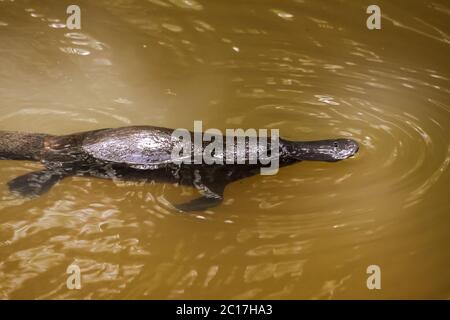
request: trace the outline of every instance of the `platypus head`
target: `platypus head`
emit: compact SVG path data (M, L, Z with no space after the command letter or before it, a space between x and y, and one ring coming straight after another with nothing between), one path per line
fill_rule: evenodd
M285 147L286 156L292 159L298 160L319 161L323 161L332 162L346 159L354 155L358 152L359 147L356 141L349 139L335 139L331 140L307 141L306 142L294 141L286 141Z

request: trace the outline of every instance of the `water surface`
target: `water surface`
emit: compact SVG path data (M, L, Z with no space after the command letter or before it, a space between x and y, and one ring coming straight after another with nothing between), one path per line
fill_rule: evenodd
M152 0L144 1L120 0L76 1L82 11L82 30L65 29L67 1L1 0L0 5L0 129L59 134L109 127L145 124L168 127L192 129L194 120L203 120L205 128L278 128L285 138L303 140L348 137L361 143L357 157L337 163L301 163L281 170L276 176L257 176L232 184L226 190L224 204L207 212L185 215L174 212L169 204L196 196L191 188L159 184L134 184L77 177L67 178L39 199L22 199L10 194L5 183L16 176L41 168L39 163L3 160L0 164L0 298L142 298L224 298L277 299L332 298L450 298L450 203L448 198L450 150L450 7L447 1L378 1L383 17L381 30L369 31L366 27L366 1L265 0L261 1ZM366 268L373 264L382 267L382 289L371 291L366 288ZM79 264L82 274L82 290L68 290L66 268L71 264Z

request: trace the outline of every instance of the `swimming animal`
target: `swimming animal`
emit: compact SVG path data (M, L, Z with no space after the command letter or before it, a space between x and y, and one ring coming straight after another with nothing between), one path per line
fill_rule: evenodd
M127 127L102 129L59 136L46 134L0 131L0 160L30 160L39 161L44 165L44 169L20 176L8 182L9 189L23 196L40 196L61 180L70 176L88 176L111 179L153 181L193 186L200 192L201 197L173 206L182 211L199 211L216 206L223 201L225 187L230 183L257 174L264 165L260 163L229 164L225 163L201 164L176 163L171 156L172 151L178 140L172 136L173 129L149 126L133 126ZM281 167L305 160L331 162L346 159L357 153L359 147L356 141L349 139L340 139L313 141L291 141L280 138L278 146L279 152L279 166ZM246 141L246 158L271 149L270 138L267 145L254 145ZM234 157L238 156L238 148L233 148ZM200 147L204 150L206 146L204 142ZM194 145L190 151L194 156ZM225 146L226 136L222 136ZM214 157L221 157L225 155L219 154ZM193 138L194 133L190 132Z

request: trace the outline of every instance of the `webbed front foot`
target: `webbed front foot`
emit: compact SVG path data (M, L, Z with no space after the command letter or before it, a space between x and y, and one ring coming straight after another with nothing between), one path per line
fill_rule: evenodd
M188 202L176 205L175 206L177 209L183 212L202 211L215 207L221 204L223 200L223 196L225 187L227 183L225 179L220 179L218 176L216 181L212 182L205 183L201 181L197 181L194 185L199 191L202 195L202 197L196 198Z
M175 206L178 210L182 212L203 211L210 208L217 206L221 204L223 200L223 197L209 197L203 196L181 204L175 205Z

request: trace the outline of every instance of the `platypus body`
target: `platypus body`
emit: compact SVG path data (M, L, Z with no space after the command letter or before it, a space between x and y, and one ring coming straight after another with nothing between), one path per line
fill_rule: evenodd
M63 178L73 175L125 180L143 180L193 186L198 189L202 196L186 203L174 205L180 212L199 211L216 206L222 202L225 187L230 183L259 173L261 168L265 166L259 162L239 164L226 162L209 164L181 163L173 161L172 151L177 140L172 135L174 129L148 126L127 127L96 130L61 136L42 134L0 131L0 160L30 160L39 161L45 166L44 170L29 173L7 182L10 190L24 196L38 196L44 193ZM338 161L353 156L358 150L358 143L349 139L338 139L303 142L279 139L279 166L281 167L305 160L328 161ZM266 146L250 145L246 142L248 158L271 148L270 140ZM222 136L223 142L226 146L226 137ZM203 143L200 148L205 149L207 144ZM191 150L194 158L194 145ZM190 133L193 138L195 133Z

